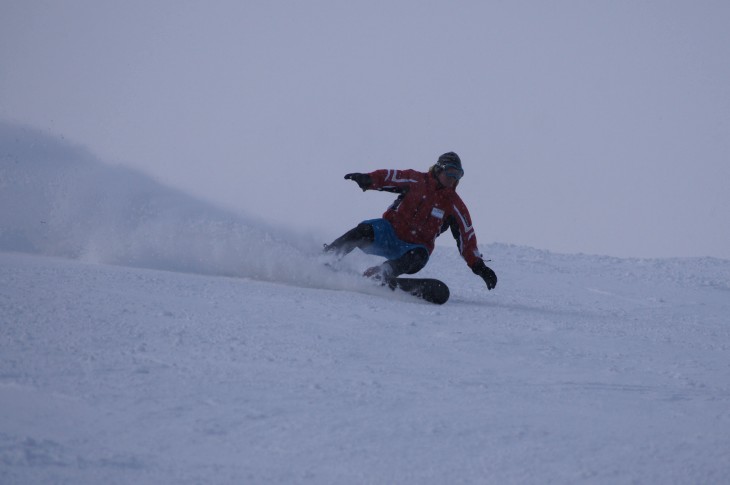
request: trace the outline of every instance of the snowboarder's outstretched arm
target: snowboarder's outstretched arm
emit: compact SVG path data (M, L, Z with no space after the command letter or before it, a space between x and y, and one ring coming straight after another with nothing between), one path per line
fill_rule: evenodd
M424 173L413 170L380 169L370 173L352 173L345 175L345 179L355 181L362 190L375 190L402 193L408 190L408 188L414 184L423 182Z

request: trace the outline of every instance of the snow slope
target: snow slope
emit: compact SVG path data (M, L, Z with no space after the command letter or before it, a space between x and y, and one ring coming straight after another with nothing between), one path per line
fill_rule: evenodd
M452 288L452 300L440 307L373 287L347 272L323 270L317 241L210 207L127 170L102 165L84 150L26 128L0 123L0 483L719 483L730 480L730 261L707 258L634 260L584 255L563 255L527 248L496 244L483 247L501 280L492 293L465 266L454 249L439 247L424 274L442 278ZM373 260L355 253L345 262L347 270L360 270Z

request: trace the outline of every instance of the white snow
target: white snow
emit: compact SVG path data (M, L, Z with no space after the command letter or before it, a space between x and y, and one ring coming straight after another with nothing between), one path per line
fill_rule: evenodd
M622 259L589 255L567 255L502 244L481 245L500 279L492 293L469 270L452 247L438 247L424 274L444 280L451 287L451 301L440 307L374 287L352 274L374 260L353 253L339 273L323 268L318 241L213 208L131 172L102 165L82 149L15 125L0 125L0 483L176 483L729 483L730 475L730 261L715 259Z

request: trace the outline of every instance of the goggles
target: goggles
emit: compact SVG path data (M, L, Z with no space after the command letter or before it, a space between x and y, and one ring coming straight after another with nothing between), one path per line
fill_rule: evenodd
M463 177L464 173L463 169L453 164L444 164L440 166L442 171L445 173L447 177L452 178L458 181Z

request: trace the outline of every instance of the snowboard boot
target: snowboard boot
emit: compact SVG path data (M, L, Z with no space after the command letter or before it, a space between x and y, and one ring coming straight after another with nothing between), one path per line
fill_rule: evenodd
M395 277L393 269L389 262L387 262L380 265L371 267L366 270L363 274L364 276L373 280L377 282L382 286L388 286L392 288L391 283L394 281Z

